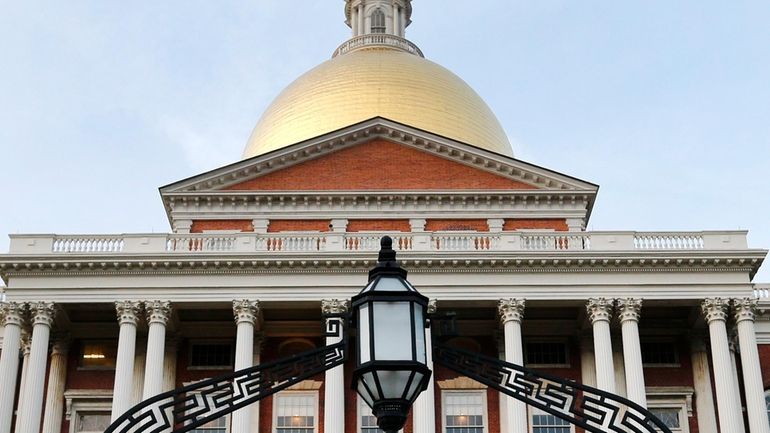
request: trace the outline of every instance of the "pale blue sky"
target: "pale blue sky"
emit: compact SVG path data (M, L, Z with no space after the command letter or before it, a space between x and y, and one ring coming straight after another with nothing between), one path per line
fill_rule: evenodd
M407 34L430 58L460 75L490 104L508 133L517 157L602 185L590 229L657 230L750 229L750 247L770 248L770 4L767 0L511 1L414 0L413 22ZM251 129L272 98L295 77L328 58L349 33L342 21L342 0L132 0L8 1L0 3L0 176L3 198L0 208L0 251L7 251L7 233L97 233L169 231L157 191L159 186L239 159ZM770 262L755 280L770 282Z

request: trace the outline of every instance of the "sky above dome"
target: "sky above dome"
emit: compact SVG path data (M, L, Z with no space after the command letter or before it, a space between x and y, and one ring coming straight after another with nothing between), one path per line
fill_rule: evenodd
M589 230L672 230L749 229L749 246L770 249L770 4L765 0L597 1L547 0L511 1L414 0L413 24L406 34L432 60L452 70L471 85L491 107L506 130L518 158L602 185ZM341 0L268 0L60 1L29 0L4 3L0 18L0 181L4 198L0 207L0 252L8 249L7 233L85 233L168 232L169 228L156 188L239 159L250 133L267 104L292 80L324 60L349 36ZM754 281L770 282L770 260Z

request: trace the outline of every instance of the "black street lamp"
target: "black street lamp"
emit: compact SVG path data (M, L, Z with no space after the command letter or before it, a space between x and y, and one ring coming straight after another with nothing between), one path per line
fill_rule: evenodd
M351 309L353 325L357 330L356 344L357 356L352 385L371 408L380 428L386 432L395 432L403 427L410 409L418 395L427 388L432 373L426 364L426 351L425 332L428 298L420 294L406 279L407 271L399 267L390 237L384 236L381 241L381 248L376 267L369 272L369 283L359 294L352 298Z

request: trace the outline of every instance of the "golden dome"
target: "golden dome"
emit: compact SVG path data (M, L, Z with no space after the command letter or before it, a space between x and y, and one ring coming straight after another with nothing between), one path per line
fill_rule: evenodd
M395 49L382 47L361 49L339 55L309 71L292 83L275 99L262 116L252 133L242 157L248 158L275 150L379 116L458 141L506 155L512 155L512 150L505 133L492 111L485 103L465 82L448 70L419 56Z

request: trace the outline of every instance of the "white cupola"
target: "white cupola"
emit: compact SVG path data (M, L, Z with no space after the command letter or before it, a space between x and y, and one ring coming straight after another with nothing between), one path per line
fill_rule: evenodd
M411 0L346 0L345 12L347 25L352 29L352 36L355 37L370 34L387 34L405 38L405 29L411 22Z

